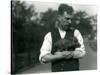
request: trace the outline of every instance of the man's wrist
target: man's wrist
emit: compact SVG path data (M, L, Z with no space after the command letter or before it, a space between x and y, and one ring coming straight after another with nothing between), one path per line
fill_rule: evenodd
M56 52L54 55L55 58L64 58L65 57L63 53L61 52Z
M73 56L71 58L75 57L74 56L74 51L70 51L70 56Z

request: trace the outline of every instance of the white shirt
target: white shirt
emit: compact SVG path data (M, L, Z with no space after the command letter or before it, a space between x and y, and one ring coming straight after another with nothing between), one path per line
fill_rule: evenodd
M40 56L39 56L39 59L42 64L43 62L41 60L44 55L48 54L48 53L51 53L51 50L52 50L52 37L51 37L51 32L48 32L44 38L44 40L40 50ZM80 43L81 46L79 48L77 48L75 50L79 50L82 53L78 54L78 56L84 56L86 52L85 52L85 47L83 42L83 39L81 33L79 32L79 30L76 29L74 32L74 35L77 38L79 43ZM58 29L60 34L60 35L62 39L65 37L66 31L63 31L64 30ZM76 54L77 55L77 54ZM75 57L75 56L74 57Z

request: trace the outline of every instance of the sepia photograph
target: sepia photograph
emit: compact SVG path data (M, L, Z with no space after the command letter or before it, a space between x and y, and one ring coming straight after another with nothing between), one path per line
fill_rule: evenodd
M52 2L32 1L16 0L12 0L10 1L11 7L11 52L11 74L34 74L58 72L64 72L83 71L88 71L97 70L97 52L98 54L97 47L97 15L98 17L97 11L97 7L96 5L82 4L66 3L68 2L63 3L57 2Z

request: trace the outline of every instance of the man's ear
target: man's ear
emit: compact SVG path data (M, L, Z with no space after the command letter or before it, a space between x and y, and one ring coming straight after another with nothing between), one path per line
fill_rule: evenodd
M61 15L58 15L57 19L58 23L61 21L62 17Z

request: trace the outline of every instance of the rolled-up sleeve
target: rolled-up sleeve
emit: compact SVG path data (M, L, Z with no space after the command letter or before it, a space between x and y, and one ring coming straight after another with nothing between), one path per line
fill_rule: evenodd
M78 39L78 43L79 42L81 46L75 49L74 54L74 58L83 57L86 53L84 43L83 38L80 32L78 32L80 31L76 29L74 33L74 36Z
M42 62L46 60L41 60L43 59L41 58L47 54L50 54L51 52L52 47L52 43L51 32L49 32L49 34L48 32L44 38L43 44L42 45L40 51L39 61L43 64L44 63Z

